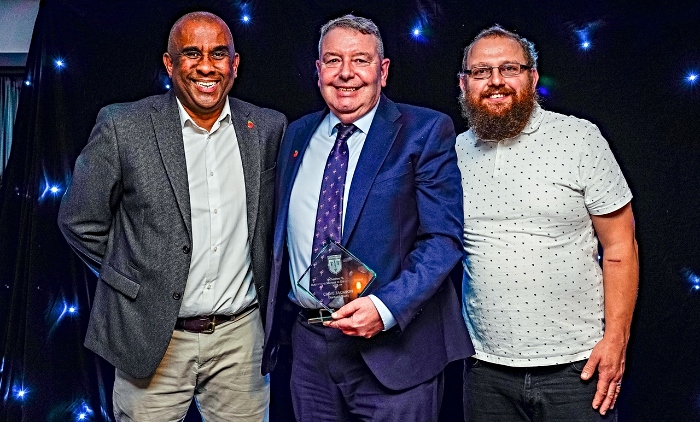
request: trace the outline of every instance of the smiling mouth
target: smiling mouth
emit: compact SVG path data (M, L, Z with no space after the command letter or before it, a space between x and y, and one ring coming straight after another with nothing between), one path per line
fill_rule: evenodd
M352 87L336 87L336 89L342 92L353 92L359 89L360 88Z
M204 82L196 81L195 84L201 87L206 88L210 88L219 83L217 82Z

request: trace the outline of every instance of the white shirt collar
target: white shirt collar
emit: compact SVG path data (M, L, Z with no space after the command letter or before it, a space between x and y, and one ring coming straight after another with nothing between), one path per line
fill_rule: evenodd
M352 123L365 134L367 134L369 130L375 114L379 104L379 100L370 111ZM336 125L340 123L340 119L336 115L331 112L327 120L329 124L325 130L329 137L331 137Z

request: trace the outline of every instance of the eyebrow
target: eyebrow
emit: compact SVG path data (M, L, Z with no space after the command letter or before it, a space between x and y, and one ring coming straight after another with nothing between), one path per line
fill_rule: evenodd
M501 62L498 66L505 64L520 64L520 60L505 60ZM489 63L483 62L473 63L472 67L491 67Z
M370 53L364 52L357 52L359 53L352 54L351 57L358 57L371 58L374 56ZM322 58L324 59L328 57L328 56L337 57L342 57L342 54L333 52L327 52L323 54Z
M181 50L181 52L191 52L189 51L201 52L200 48L196 46L184 46ZM226 45L219 45L212 48L211 51L223 51L230 52L229 47Z

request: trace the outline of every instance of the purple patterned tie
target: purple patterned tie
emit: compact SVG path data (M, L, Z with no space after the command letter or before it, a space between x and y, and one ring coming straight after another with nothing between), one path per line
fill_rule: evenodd
M318 203L312 253L312 261L331 238L339 242L341 238L342 212L343 197L349 156L347 140L358 128L354 125L345 125L339 122L336 126L338 130L335 143L329 155L324 172ZM310 291L318 298L322 298L322 282L315 286L316 279L324 277L326 271L325 256L322 256L320 260L315 261L310 271Z

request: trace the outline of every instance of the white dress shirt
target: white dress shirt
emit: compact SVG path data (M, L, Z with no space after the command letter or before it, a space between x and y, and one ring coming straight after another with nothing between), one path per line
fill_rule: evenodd
M242 162L236 134L232 121L228 97L220 116L209 131L198 126L191 118L178 100L187 169L191 210L192 236L192 253L189 273L179 316L186 317L217 314L233 314L256 302L256 294L252 279L251 259L248 238L246 196Z
M304 308L319 308L317 302L297 286L296 282L311 264L315 220L325 164L336 140L337 130L336 126L341 120L330 112L322 121L315 131L303 156L291 193L287 229L287 243L290 259L289 269L292 287L289 297L291 301ZM366 137L372 123L378 104L371 111L353 123L358 128L347 141L349 157L342 208L342 228L346 212L348 195L350 191L353 177ZM396 324L395 318L381 300L373 295L368 295L381 315L385 331ZM300 283L308 289L310 276L306 273Z

